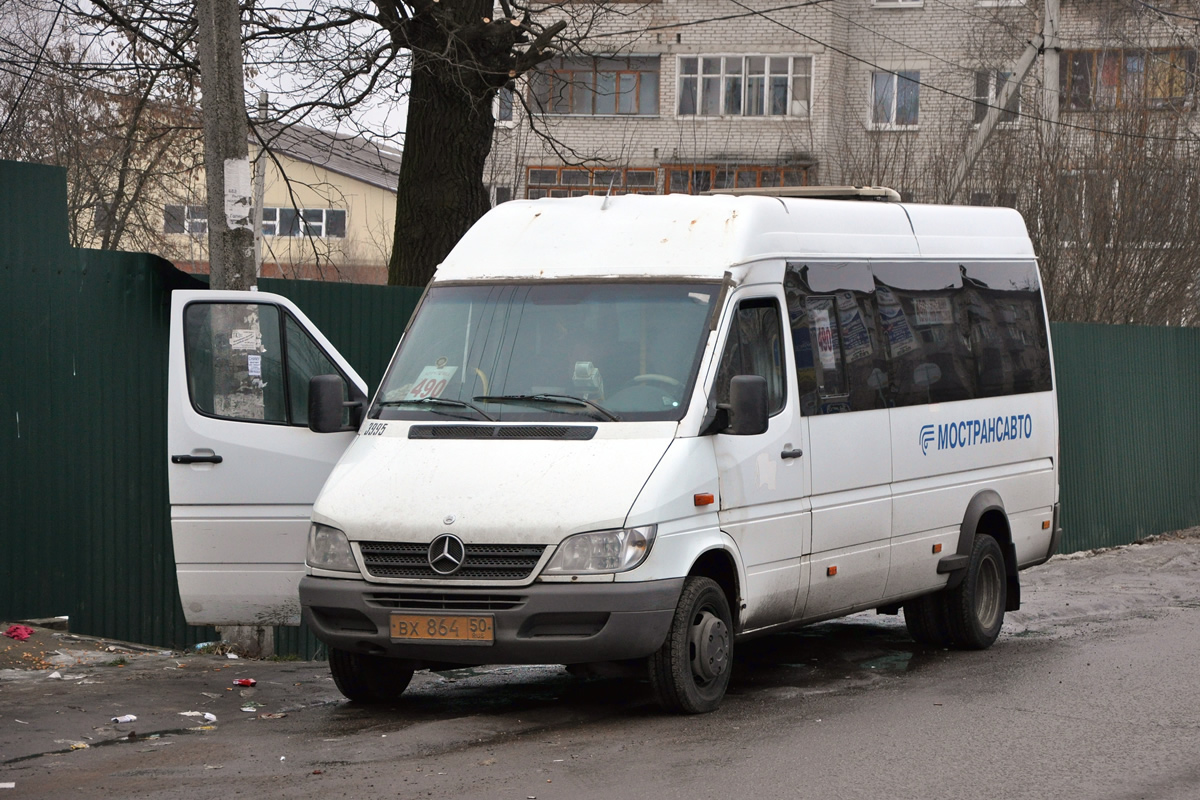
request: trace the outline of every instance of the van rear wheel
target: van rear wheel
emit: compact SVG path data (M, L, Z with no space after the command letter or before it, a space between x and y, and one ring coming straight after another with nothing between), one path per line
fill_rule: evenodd
M998 638L1003 622L1006 607L1007 579L1004 559L1000 546L991 535L977 534L973 542L966 576L958 586L945 593L945 606L951 640L956 647L963 649L986 649Z
M386 703L397 700L409 685L414 673L411 662L330 648L329 657L330 668L336 687L350 701L366 704Z
M650 682L656 698L665 709L672 712L694 714L711 712L719 706L729 684L733 643L732 619L727 599L719 585L709 578L692 576L686 579L667 637L660 650L648 658Z

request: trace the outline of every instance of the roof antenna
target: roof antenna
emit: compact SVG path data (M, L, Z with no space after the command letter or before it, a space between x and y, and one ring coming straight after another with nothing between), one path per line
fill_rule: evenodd
M609 200L612 195L612 191L615 184L616 177L618 176L618 170L614 170L609 186L601 206L601 211L606 210Z

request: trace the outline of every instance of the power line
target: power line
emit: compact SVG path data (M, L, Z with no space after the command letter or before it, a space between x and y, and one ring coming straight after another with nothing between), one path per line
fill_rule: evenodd
M1196 137L1178 137L1131 133L1070 123L1059 120L1050 120L1038 115L1001 108L1001 110L1020 117L1069 129L1139 140L1174 142L1194 141ZM767 16L767 12L752 10L739 0L729 0L735 4L752 12L756 15L805 39L881 72L895 73L895 70L885 68L876 63L816 38L782 22ZM1000 108L994 104L984 103L977 98L968 96L931 84L926 81L909 79L914 83L947 96L990 107Z
M65 7L65 0L60 0L53 19L47 31L46 37L42 44L31 70L17 97L10 108L5 120L0 126L0 136L4 132L24 97L25 93L28 89L47 50L49 43L61 14Z

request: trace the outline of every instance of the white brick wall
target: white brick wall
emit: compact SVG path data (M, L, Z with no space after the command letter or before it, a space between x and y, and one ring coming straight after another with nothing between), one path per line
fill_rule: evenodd
M659 168L672 163L783 164L815 160L818 183L882 183L917 193L918 199L933 199L972 132L976 69L1001 69L1014 62L1041 25L1041 3L1006 5L1003 0L927 0L885 5L868 0L840 0L724 20L704 21L746 12L726 0L665 0L640 6L624 4L597 20L586 46L593 52L660 56L659 114L654 117L545 116L530 123L518 106L515 125L498 129L486 181L514 188L513 197L525 196L524 173L528 166L570 164ZM808 118L702 118L677 115L677 68L680 55L807 54L813 56L813 103ZM1119 0L1064 0L1059 31L1065 48L1095 48L1127 41L1150 46L1180 46L1180 30ZM920 119L915 131L870 131L870 74L874 70L920 70ZM1038 124L1031 118L998 130L982 163L1031 138ZM1031 72L1022 92L1023 112L1040 115L1041 62ZM746 5L767 9L786 5L786 0L753 0ZM1063 114L1064 121L1089 126L1075 114Z

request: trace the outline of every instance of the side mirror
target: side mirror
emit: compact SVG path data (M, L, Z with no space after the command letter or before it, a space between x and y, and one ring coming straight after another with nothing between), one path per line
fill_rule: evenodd
M357 429L363 403L362 399L343 400L344 382L340 375L331 374L311 377L309 385L308 410L308 425L311 430L318 433L326 433ZM342 413L345 408L351 408L349 427L342 424Z
M730 424L725 432L735 435L758 435L767 431L769 414L767 382L766 378L756 375L740 375L732 378L730 388L730 397L729 410Z

